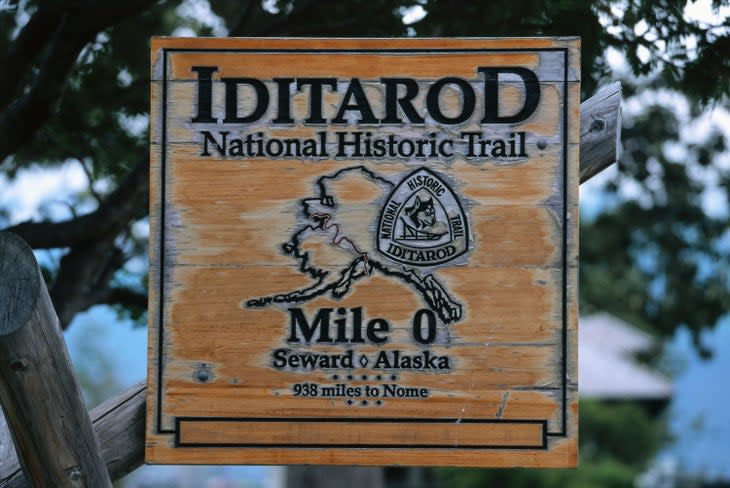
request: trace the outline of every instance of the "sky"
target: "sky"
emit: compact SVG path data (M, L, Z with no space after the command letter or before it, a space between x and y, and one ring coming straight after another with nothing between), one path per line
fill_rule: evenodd
M667 360L680 365L674 377L676 393L669 410L670 428L676 440L661 453L655 466L655 472L684 470L708 476L730 478L730 424L726 408L730 403L730 318L726 317L718 326L704 335L705 344L715 347L715 354L711 360L701 359L694 350L689 333L681 329L670 341ZM78 162L70 161L54 170L37 169L23 170L11 183L0 174L0 207L10 210L12 223L45 216L64 220L72 215L65 201L72 195L85 190L88 184L87 177ZM95 307L88 312L77 315L66 336L73 360L81 364L79 356L84 353L83 341L90 331L104 330L96 339L100 352L110 359L119 388L127 387L146 378L146 328L134 328L131 322L118 320L113 312L104 307ZM269 468L249 467L203 468L190 471L188 482L203 477L214 480L207 488L239 488L232 480L244 479L252 486L268 486L281 475ZM615 165L581 187L581 213L589 218L610 204L601 192L601 186L616 177L618 171ZM686 138L701 137L713 123L730 130L730 114L721 107L716 107L692 124L687 123L683 129ZM707 215L728 216L727 199L710 184L702 202ZM710 0L701 0L688 5L687 14L713 24L717 21L709 8ZM178 477L177 468L149 467L137 471L133 475L139 483L150 477ZM667 93L655 95L674 105L681 114L689 110ZM622 59L614 53L608 56L615 70L624 69ZM639 110L644 100L635 100L625 105L623 109L629 112ZM724 155L715 162L722 167L730 169L730 156ZM622 195L631 197L636 188L621 188ZM406 14L414 18L424 14L420 10ZM53 255L39 253L39 259L53 259ZM194 7L198 2L187 2Z

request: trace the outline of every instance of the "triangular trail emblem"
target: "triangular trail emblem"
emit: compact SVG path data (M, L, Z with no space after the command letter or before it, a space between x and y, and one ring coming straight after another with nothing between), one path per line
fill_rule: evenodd
M423 167L407 175L392 191L381 211L377 233L377 247L380 253L397 262L417 266L430 266L447 263L468 251L469 241L468 226L465 212L453 190L435 172Z

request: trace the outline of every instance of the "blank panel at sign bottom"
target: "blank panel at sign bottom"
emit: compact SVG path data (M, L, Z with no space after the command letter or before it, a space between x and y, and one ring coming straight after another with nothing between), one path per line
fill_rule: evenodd
M505 421L446 419L436 419L429 421L402 419L310 419L306 420L232 419L183 419L177 419L178 443L179 447L209 446L254 447L373 447L446 448L475 448L540 449L546 447L546 421Z

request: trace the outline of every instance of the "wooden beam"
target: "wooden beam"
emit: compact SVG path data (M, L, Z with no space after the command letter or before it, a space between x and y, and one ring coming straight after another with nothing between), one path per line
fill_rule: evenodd
M141 382L109 399L91 411L91 418L98 437L103 457L106 461L110 476L114 480L121 478L143 464L144 458L146 387L145 382Z
M90 415L99 440L103 457L106 461L110 476L115 481L143 464L144 438L145 384L140 383L124 391L92 410ZM581 103L580 182L585 182L618 160L621 123L621 85L617 82L602 89L595 96ZM12 448L11 435L0 417L0 488L27 488L32 486L21 470ZM14 315L21 317L23 309L15 298L7 307L0 305L0 322L7 321ZM0 250L0 262L5 262L4 254ZM34 281L27 286L34 287ZM1 296L11 296L4 292Z
M102 455L106 462L111 480L118 480L144 463L144 432L146 389L145 383L141 382L123 391L91 410L90 416L99 441ZM20 468L12 446L12 439L0 413L0 488L27 488L32 487Z
M66 488L88 487L111 488L111 484L69 356L57 318L43 279L32 251L23 240L11 233L3 232L0 236L0 362L0 399L14 442L20 463L32 486L43 488L51 487Z
M581 103L580 156L580 183L585 182L618 160L620 156L621 116L621 82L615 82L604 87L592 97Z

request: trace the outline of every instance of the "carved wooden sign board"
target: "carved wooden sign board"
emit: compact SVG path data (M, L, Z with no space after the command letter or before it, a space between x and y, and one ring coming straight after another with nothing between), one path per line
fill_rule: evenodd
M577 454L577 295L579 92L579 40L575 38L458 39L201 39L155 38L152 42L149 385L146 458L149 463L512 466L575 466Z

